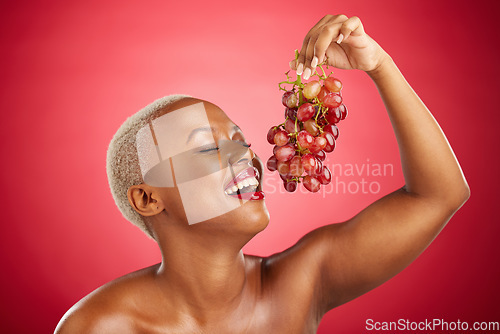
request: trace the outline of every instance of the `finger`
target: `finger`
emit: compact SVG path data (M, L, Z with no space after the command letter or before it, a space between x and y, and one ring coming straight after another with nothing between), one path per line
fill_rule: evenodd
M302 77L307 80L311 73L310 64L312 59L314 55L314 49L313 47L316 39L315 34L316 33L311 30L304 41L301 51L299 55L297 63L298 63L297 70L298 75L306 74L306 70L308 70L306 77Z
M326 22L327 22L332 19L333 15L326 15L312 27L306 36L303 41L302 47L300 51L297 63L297 75L301 75L304 68L306 57L306 55L310 39L315 34L316 30L320 27Z
M321 32L316 41L314 49L314 53L316 58L318 59L319 63L321 63L325 60L326 51L330 45L339 35L340 29L344 23L338 22L336 23L330 23L324 26Z
M305 54L304 71L302 77L304 80L308 80L312 73L314 73L314 70L317 64L318 59L314 57L314 46L316 42L317 37L314 36L309 39L309 41ZM312 66L313 58L316 65Z
M344 21L340 29L340 34L343 34L342 38L339 38L339 39L338 43L345 42L348 38L350 36L358 36L364 34L364 29L360 19L356 16L354 16Z
M307 48L309 37L307 34L306 37L303 42L303 44L297 60L297 69L296 71L297 75L302 75L303 69L303 65L305 61L305 51Z
M312 66L315 67L313 63L321 63L324 61L327 48L330 45L334 38L338 36L338 32L343 22L347 21L348 17L345 15L341 14L339 15L331 16L328 21L325 21L323 25L317 29L318 35L317 33L316 40L314 46L314 51L313 62Z
M291 70L296 70L297 68L297 61L298 60L294 59L290 61L289 64Z

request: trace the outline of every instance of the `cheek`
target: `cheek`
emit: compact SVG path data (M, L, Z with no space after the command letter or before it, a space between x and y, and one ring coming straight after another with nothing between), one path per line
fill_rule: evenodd
M200 178L207 177L221 170L221 164L219 154L193 154L189 153L187 154L183 154L172 158L172 162L176 183L181 184L195 180Z
M229 170L226 168L199 178L178 184L179 193L186 216L187 220L190 225L200 223L218 217L238 208L241 206L240 201L225 194L224 189L224 180L226 180Z
M187 218L185 214L185 210L184 210L181 197L178 188L162 188L162 197L164 200L165 205L165 209L170 217L174 217L175 220L182 222L187 224Z

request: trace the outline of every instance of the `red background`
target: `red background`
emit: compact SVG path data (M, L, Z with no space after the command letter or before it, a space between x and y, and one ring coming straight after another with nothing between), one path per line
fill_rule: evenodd
M500 279L497 206L498 174L498 96L500 69L498 61L498 1L314 1L255 1L240 2L140 1L4 1L0 4L1 96L2 129L0 138L2 201L0 249L2 267L0 325L3 333L49 333L69 306L100 285L126 273L156 263L160 258L156 245L120 216L108 189L105 167L106 148L113 134L126 117L158 97L174 93L186 93L217 103L243 130L256 151L265 161L272 151L265 138L268 127L282 121L281 93L277 89L295 49L300 47L305 33L325 14L359 15L367 32L387 50L440 123L456 153L473 192L470 199L428 249L402 273L375 290L325 315L318 333L362 333L368 317L380 321L443 319L447 321L499 321ZM382 184L380 194L284 194L268 191L267 202L271 215L271 225L248 245L244 251L265 256L283 250L313 228L349 218L377 198L404 184L395 139L377 91L368 77L360 71L334 71L344 83L344 98L351 114L340 126L341 135L329 162L359 164L369 162L395 165L395 175L372 179ZM344 177L345 182L359 182L361 177Z

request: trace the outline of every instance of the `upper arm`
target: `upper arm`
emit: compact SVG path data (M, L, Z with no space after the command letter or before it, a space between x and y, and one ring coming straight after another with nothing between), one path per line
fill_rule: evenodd
M376 201L351 219L343 223L324 227L318 241L321 245L319 254L323 274L320 282L328 296L325 305L327 310L353 299L378 286L398 273L411 263L435 238L459 207L447 205L445 201L422 197L408 192L402 188Z
M402 188L374 202L347 222L324 226L309 233L288 251L284 252L282 262L288 263L287 267L299 268L294 274L307 271L319 293L317 295L318 311L324 313L331 309L357 297L383 283L398 273L411 263L433 240L459 207L448 206L443 202L421 197L407 192Z

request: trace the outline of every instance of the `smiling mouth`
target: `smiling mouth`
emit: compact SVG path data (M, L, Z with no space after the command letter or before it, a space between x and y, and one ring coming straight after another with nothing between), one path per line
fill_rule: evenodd
M258 200L264 198L264 193L259 190L259 174L258 170L254 167L250 167L240 172L233 180L232 179L229 183L225 188L225 193L230 196L236 198L248 200Z

